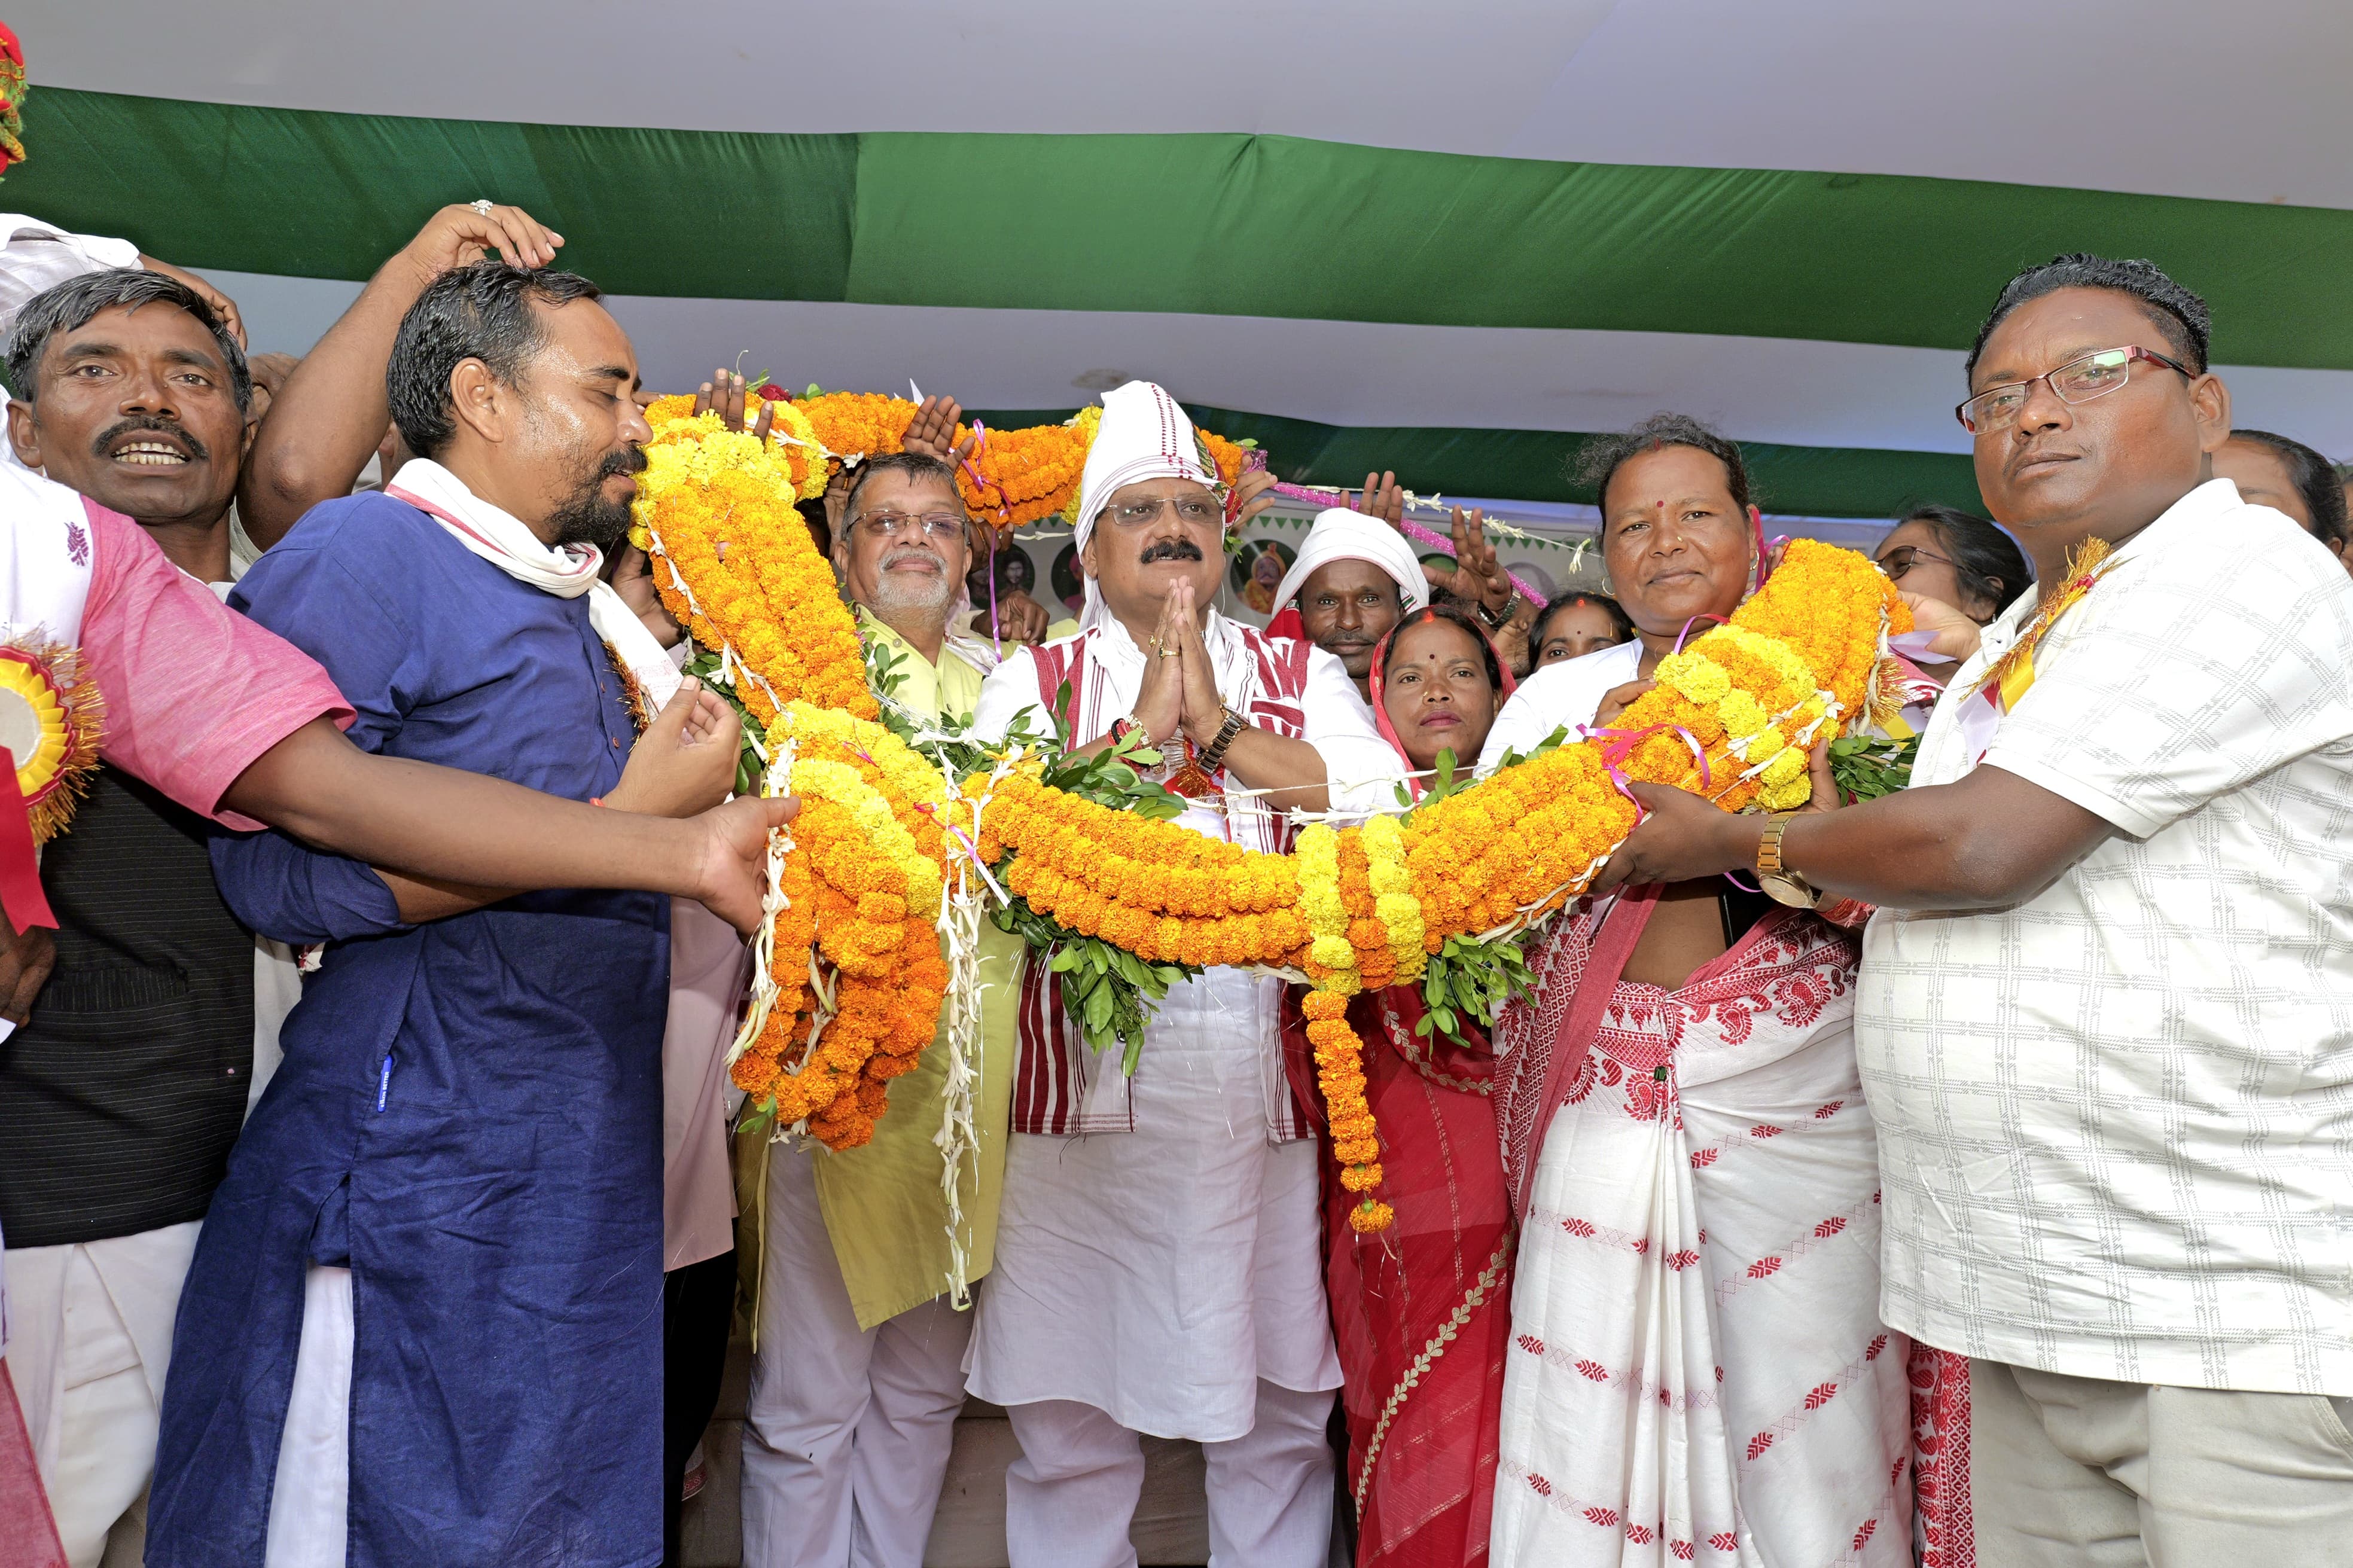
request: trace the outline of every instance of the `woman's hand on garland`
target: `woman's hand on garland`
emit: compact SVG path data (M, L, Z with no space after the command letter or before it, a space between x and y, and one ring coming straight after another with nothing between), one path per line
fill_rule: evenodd
M1605 693L1600 700L1591 728L1599 729L1611 727L1629 707L1641 696L1654 689L1657 684L1655 679L1645 679L1621 684Z
M684 630L660 601L648 554L632 543L624 542L612 557L608 582L617 594L664 647L674 647L684 638Z
M1275 477L1270 470L1259 469L1243 474L1234 486L1229 502L1231 519L1228 526L1229 531L1238 532L1275 502L1276 497L1272 488L1276 481Z
M996 605L997 625L994 636L1002 641L1024 644L1042 643L1051 618L1046 607L1020 589L1010 589L999 596ZM968 627L975 637L990 637L990 609L984 605L972 617Z

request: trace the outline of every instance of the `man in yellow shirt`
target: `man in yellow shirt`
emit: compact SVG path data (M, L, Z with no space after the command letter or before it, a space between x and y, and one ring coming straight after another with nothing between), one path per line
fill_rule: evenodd
M769 1568L919 1568L965 1390L962 1364L972 1318L955 1305L950 1211L939 1147L949 1066L944 1045L936 1044L890 1090L890 1105L869 1145L840 1152L797 1142L743 1148L744 1206L765 1232L754 1307L757 1338L743 1455L744 1561ZM948 622L970 561L965 512L949 464L912 451L876 458L860 467L832 543L832 562L864 637L893 656L892 700L921 718L969 718L979 694L987 652L950 636ZM1012 1008L985 1007L975 1100L980 1154L959 1175L955 1239L965 1247L966 1282L978 1279L992 1264L1011 1082ZM987 928L982 969L984 996L1008 996L1017 943Z

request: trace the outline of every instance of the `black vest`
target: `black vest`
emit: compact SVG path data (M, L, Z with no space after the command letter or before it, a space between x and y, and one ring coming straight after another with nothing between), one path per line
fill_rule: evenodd
M255 942L221 900L211 874L205 821L132 776L104 766L67 831L42 849L42 881L58 921L56 971L37 998L28 1024L0 1043L0 1230L10 1248L87 1242L203 1218L242 1123L252 1068Z

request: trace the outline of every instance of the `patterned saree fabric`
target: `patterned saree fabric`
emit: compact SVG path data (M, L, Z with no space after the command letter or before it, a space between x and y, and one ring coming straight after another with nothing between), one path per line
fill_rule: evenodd
M1327 1278L1350 1437L1346 1489L1358 1514L1359 1564L1449 1568L1486 1561L1493 1508L1505 1346L1509 1338L1513 1224L1495 1131L1493 1056L1414 1032L1425 1011L1417 989L1400 985L1352 998L1348 1020L1365 1042L1366 1098L1383 1131L1384 1192L1396 1212L1392 1227L1376 1237L1355 1233L1347 1219L1356 1196L1326 1175L1324 1197ZM1297 1072L1304 1038L1293 1041L1294 1076L1313 1079L1313 1066Z
M1554 1043L1587 965L1594 921L1586 910L1564 921L1538 958L1538 1003L1504 1015L1498 1108L1510 1164L1536 1163L1518 1259L1503 1410L1492 1561L1557 1568L1658 1563L1910 1564L1913 1517L1907 1343L1877 1320L1879 1202L1873 1129L1860 1092L1851 1032L1857 940L1809 913L1783 910L1672 992L1622 980L1615 986L1591 1052L1571 1080L1539 1150L1525 1147Z

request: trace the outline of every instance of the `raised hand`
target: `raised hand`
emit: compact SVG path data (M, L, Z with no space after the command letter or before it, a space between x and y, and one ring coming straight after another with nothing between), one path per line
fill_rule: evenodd
M1004 641L1029 644L1043 642L1050 618L1048 609L1023 590L1011 589L999 595L996 603L997 621L995 636ZM990 636L988 607L981 607L971 621L972 631L984 637Z
M197 294L222 321L241 348L248 346L247 331L236 302L201 276L142 254L139 258L141 268L171 277Z
M977 432L968 433L960 444L955 438L963 412L955 398L934 395L923 398L902 439L902 450L960 466L968 458L977 443Z
M733 710L689 676L634 745L618 783L605 802L610 807L657 816L687 817L716 805L725 798L734 781L740 742L740 721Z
M1401 530L1405 506L1404 492L1392 471L1384 471L1378 474L1368 473L1363 489L1351 499L1344 491L1342 502L1359 511L1377 517Z
M1272 488L1276 481L1273 473L1263 468L1244 473L1234 486L1228 504L1231 520L1228 526L1230 531L1238 531L1272 505L1277 498Z
M751 433L764 442L768 439L775 417L774 401L751 394L747 381L740 374L723 367L714 371L714 380L701 384L693 407L693 413L718 412L728 429L740 432L746 428L747 404L755 402L760 405L750 426Z
M427 281L496 252L511 266L534 269L551 265L565 239L517 206L493 205L487 214L461 203L438 209L400 254Z
M765 917L762 903L765 885L767 845L772 832L786 826L797 814L798 803L794 797L743 796L703 813L696 819L704 834L693 872L694 897L747 937L758 930Z

